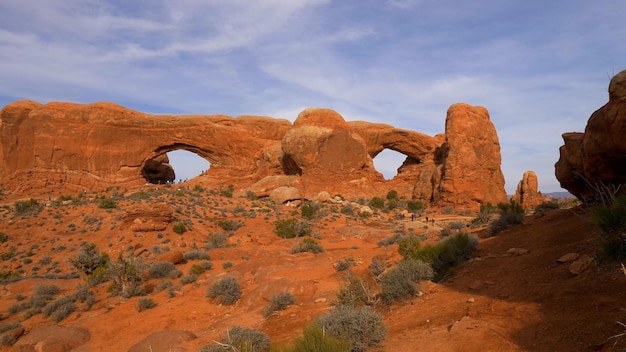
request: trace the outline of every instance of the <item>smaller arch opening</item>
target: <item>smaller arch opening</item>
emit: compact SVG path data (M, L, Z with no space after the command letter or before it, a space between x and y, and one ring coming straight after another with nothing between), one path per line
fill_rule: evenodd
M173 168L175 176L175 182L184 182L200 175L206 172L210 167L210 162L197 154L183 149L168 151L167 156L169 160L169 164Z
M378 172L382 173L386 181L394 178L398 173L398 169L402 166L407 157L406 155L391 149L385 149L377 154L373 160L374 166Z

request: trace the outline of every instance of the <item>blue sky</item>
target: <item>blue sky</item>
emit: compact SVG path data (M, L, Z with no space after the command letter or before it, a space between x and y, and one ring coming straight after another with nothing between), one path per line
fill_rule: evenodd
M432 135L443 132L447 107L456 102L487 106L500 138L507 193L513 193L525 170L537 171L541 191L548 192L561 190L553 172L563 132L583 131L590 114L608 101L607 86L612 75L626 68L626 0L535 0L523 1L501 0L468 1L454 0L214 0L24 0L0 2L0 106L16 100L91 102L110 101L147 113L264 115L294 120L300 111L311 106L333 108L347 119L386 123ZM397 155L376 157L375 166L390 178L401 162ZM174 164L179 177L186 178L189 172Z

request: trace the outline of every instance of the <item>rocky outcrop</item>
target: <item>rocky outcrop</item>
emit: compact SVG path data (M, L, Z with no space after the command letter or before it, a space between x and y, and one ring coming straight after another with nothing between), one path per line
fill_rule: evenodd
M49 197L86 190L103 190L110 186L127 187L172 182L176 177L167 157L167 152L182 149L196 153L210 162L209 170L190 182L207 187L220 188L232 183L240 196L249 191L259 196L269 196L277 187L296 187L302 199L311 199L321 192L347 197L380 196L395 188L401 197L418 199L442 206L476 208L483 202L497 203L506 199L497 134L485 108L459 104L450 107L446 121L446 132L435 137L386 125L360 121L346 122L340 114L330 109L310 108L301 112L293 124L286 120L257 116L191 115L181 116L144 114L110 103L98 103L85 105L66 103L50 103L43 105L30 101L20 101L7 105L0 113L0 178L5 192L15 196L41 194ZM373 159L386 148L405 154L406 159L393 180L388 181L374 168ZM138 217L132 220L136 230L150 230L155 222Z
M582 201L588 203L594 201L598 193L598 189L607 188L612 190L626 183L626 141L623 137L626 133L626 69L613 77L609 84L609 101L603 106L594 112L589 119L584 133L563 133L564 144L560 149L560 157L555 166L555 175L563 187Z
M517 187L516 193L512 196L512 200L519 203L524 209L532 209L544 202L550 200L538 191L538 180L537 176L535 172L531 170L524 172L522 180L519 183Z

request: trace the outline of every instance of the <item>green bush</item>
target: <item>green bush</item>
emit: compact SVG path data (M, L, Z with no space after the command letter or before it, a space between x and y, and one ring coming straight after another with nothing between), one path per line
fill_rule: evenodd
M98 207L104 209L112 209L117 208L117 203L115 199L109 198L101 198L99 202Z
M184 223L183 222L179 222L173 226L173 231L178 234L181 235L187 231L187 229Z
M422 201L416 200L409 200L407 203L407 210L410 212L415 213L426 209L428 207Z
M296 338L293 349L288 349L288 351L299 352L342 352L351 351L352 345L347 337L339 338L329 334L326 334L322 327L315 323L307 325L304 329L303 336Z
M345 215L354 215L355 211L354 206L351 205L353 204L347 203L349 204L344 204L341 208L341 213Z
M493 206L491 203L487 202L480 205L480 210L476 218L472 220L472 224L479 225L485 224L488 223L492 216L497 213L497 207Z
M626 234L623 232L626 227L626 195L622 195L614 199L611 205L606 206L600 205L593 207L591 213L592 221L602 230L603 234L599 242L600 246L601 256L609 260L622 261L626 258Z
M505 212L500 214L500 218L492 222L486 230L486 234L489 236L494 236L510 226L510 225L521 224L524 218L524 214L515 212Z
M15 213L18 215L24 215L37 214L43 209L43 205L39 204L39 203L36 199L30 198L29 200L21 201L16 201L14 205Z
M274 232L279 236L286 239L307 236L311 235L311 228L308 221L302 219L290 218L291 219L278 220L274 222Z
M156 307L156 303L152 298L148 297L140 297L137 302L136 309L139 312Z
M390 304L397 300L403 299L415 296L419 291L419 282L425 280L431 279L434 275L432 267L427 263L420 260L411 259L407 259L400 262L394 267L385 272L380 278L381 294L382 298L385 303Z
M385 202L382 198L378 197L374 197L369 201L368 205L373 208L380 209L384 208Z
M4 243L8 241L9 240L9 236L7 236L4 232L0 232L0 243Z
M228 243L228 237L226 234L218 232L218 233L209 234L209 237L207 243L204 248L207 250L209 250L217 248L223 248L227 247Z
M170 262L154 262L150 267L148 273L151 278L164 278L169 277L176 268L174 264Z
M193 264L189 269L188 273L191 275L195 275L197 276L203 274L207 270L203 265L197 264Z
M398 193L397 191L392 189L387 194L386 199L389 200L397 200L398 198Z
M355 263L354 259L352 258L345 258L342 260L337 260L334 266L337 271L345 271L353 267Z
M308 219L310 220L315 219L317 215L320 208L319 204L315 202L308 202L301 206L301 214L302 218Z
M369 307L361 307L357 308L349 306L336 306L333 310L317 318L316 323L322 328L324 332L339 339L351 341L351 351L364 351L368 348L376 345L383 341L386 335L386 328L382 320L382 315Z
M211 285L207 293L207 296L215 300L218 304L229 305L233 304L240 299L241 295L241 290L238 283L233 277L225 277Z
M222 220L217 221L217 225L225 231L235 231L245 225L242 222L230 220L231 219L224 219Z
M192 260L211 260L211 258L209 254L203 251L199 251L195 250L194 251L190 251L185 253L183 257L185 261Z
M411 259L420 260L431 265L435 273L434 280L440 280L447 276L452 267L456 265L463 260L468 259L477 246L478 240L475 235L461 232L441 240L433 245L429 244L423 247L414 235L405 239L400 242L398 252L406 259Z
M301 242L293 246L291 252L292 254L306 252L316 253L320 253L324 251L324 249L318 242L311 238L304 238Z
M537 212L545 210L549 210L558 209L560 208L560 204L559 204L557 199L554 199L550 201L543 202L535 207L534 211Z
M233 197L234 185L230 184L227 188L220 191L220 195L224 197L232 198Z
M99 253L97 247L95 243L89 243L83 242L81 245L81 249L75 258L69 260L72 265L78 270L88 276L92 275L98 268L106 268L109 262L109 256L105 253Z
M109 288L109 292L114 295L119 295L125 298L129 298L134 296L141 295L143 292L141 285L144 280L144 266L141 262L137 261L133 257L125 258L119 255L117 261L109 263L109 277L111 280L111 285Z
M266 318L270 317L272 315L276 312L284 310L295 303L295 297L289 292L285 291L280 293L273 296L268 304L264 307L262 311L262 315Z
M198 278L198 274L190 274L180 278L180 281L181 285L185 285L190 284L196 282Z
M256 329L246 328L237 326L233 326L226 334L219 339L218 343L214 343L202 346L198 352L225 352L229 351L248 352L267 352L270 348L270 341L268 336L264 333Z
M387 201L387 208L390 210L396 209L398 206L398 201L395 199L391 199Z

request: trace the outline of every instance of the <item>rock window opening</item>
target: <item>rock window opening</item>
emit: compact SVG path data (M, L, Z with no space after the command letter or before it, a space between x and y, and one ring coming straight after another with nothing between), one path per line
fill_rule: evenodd
M175 176L174 182L186 181L200 175L205 172L210 168L210 164L207 160L192 152L185 150L175 150L167 153L169 163L174 170Z
M393 150L385 149L377 155L373 160L374 165L377 171L383 174L385 180L390 180L394 178L398 173L397 169L401 167L407 156L403 154Z

